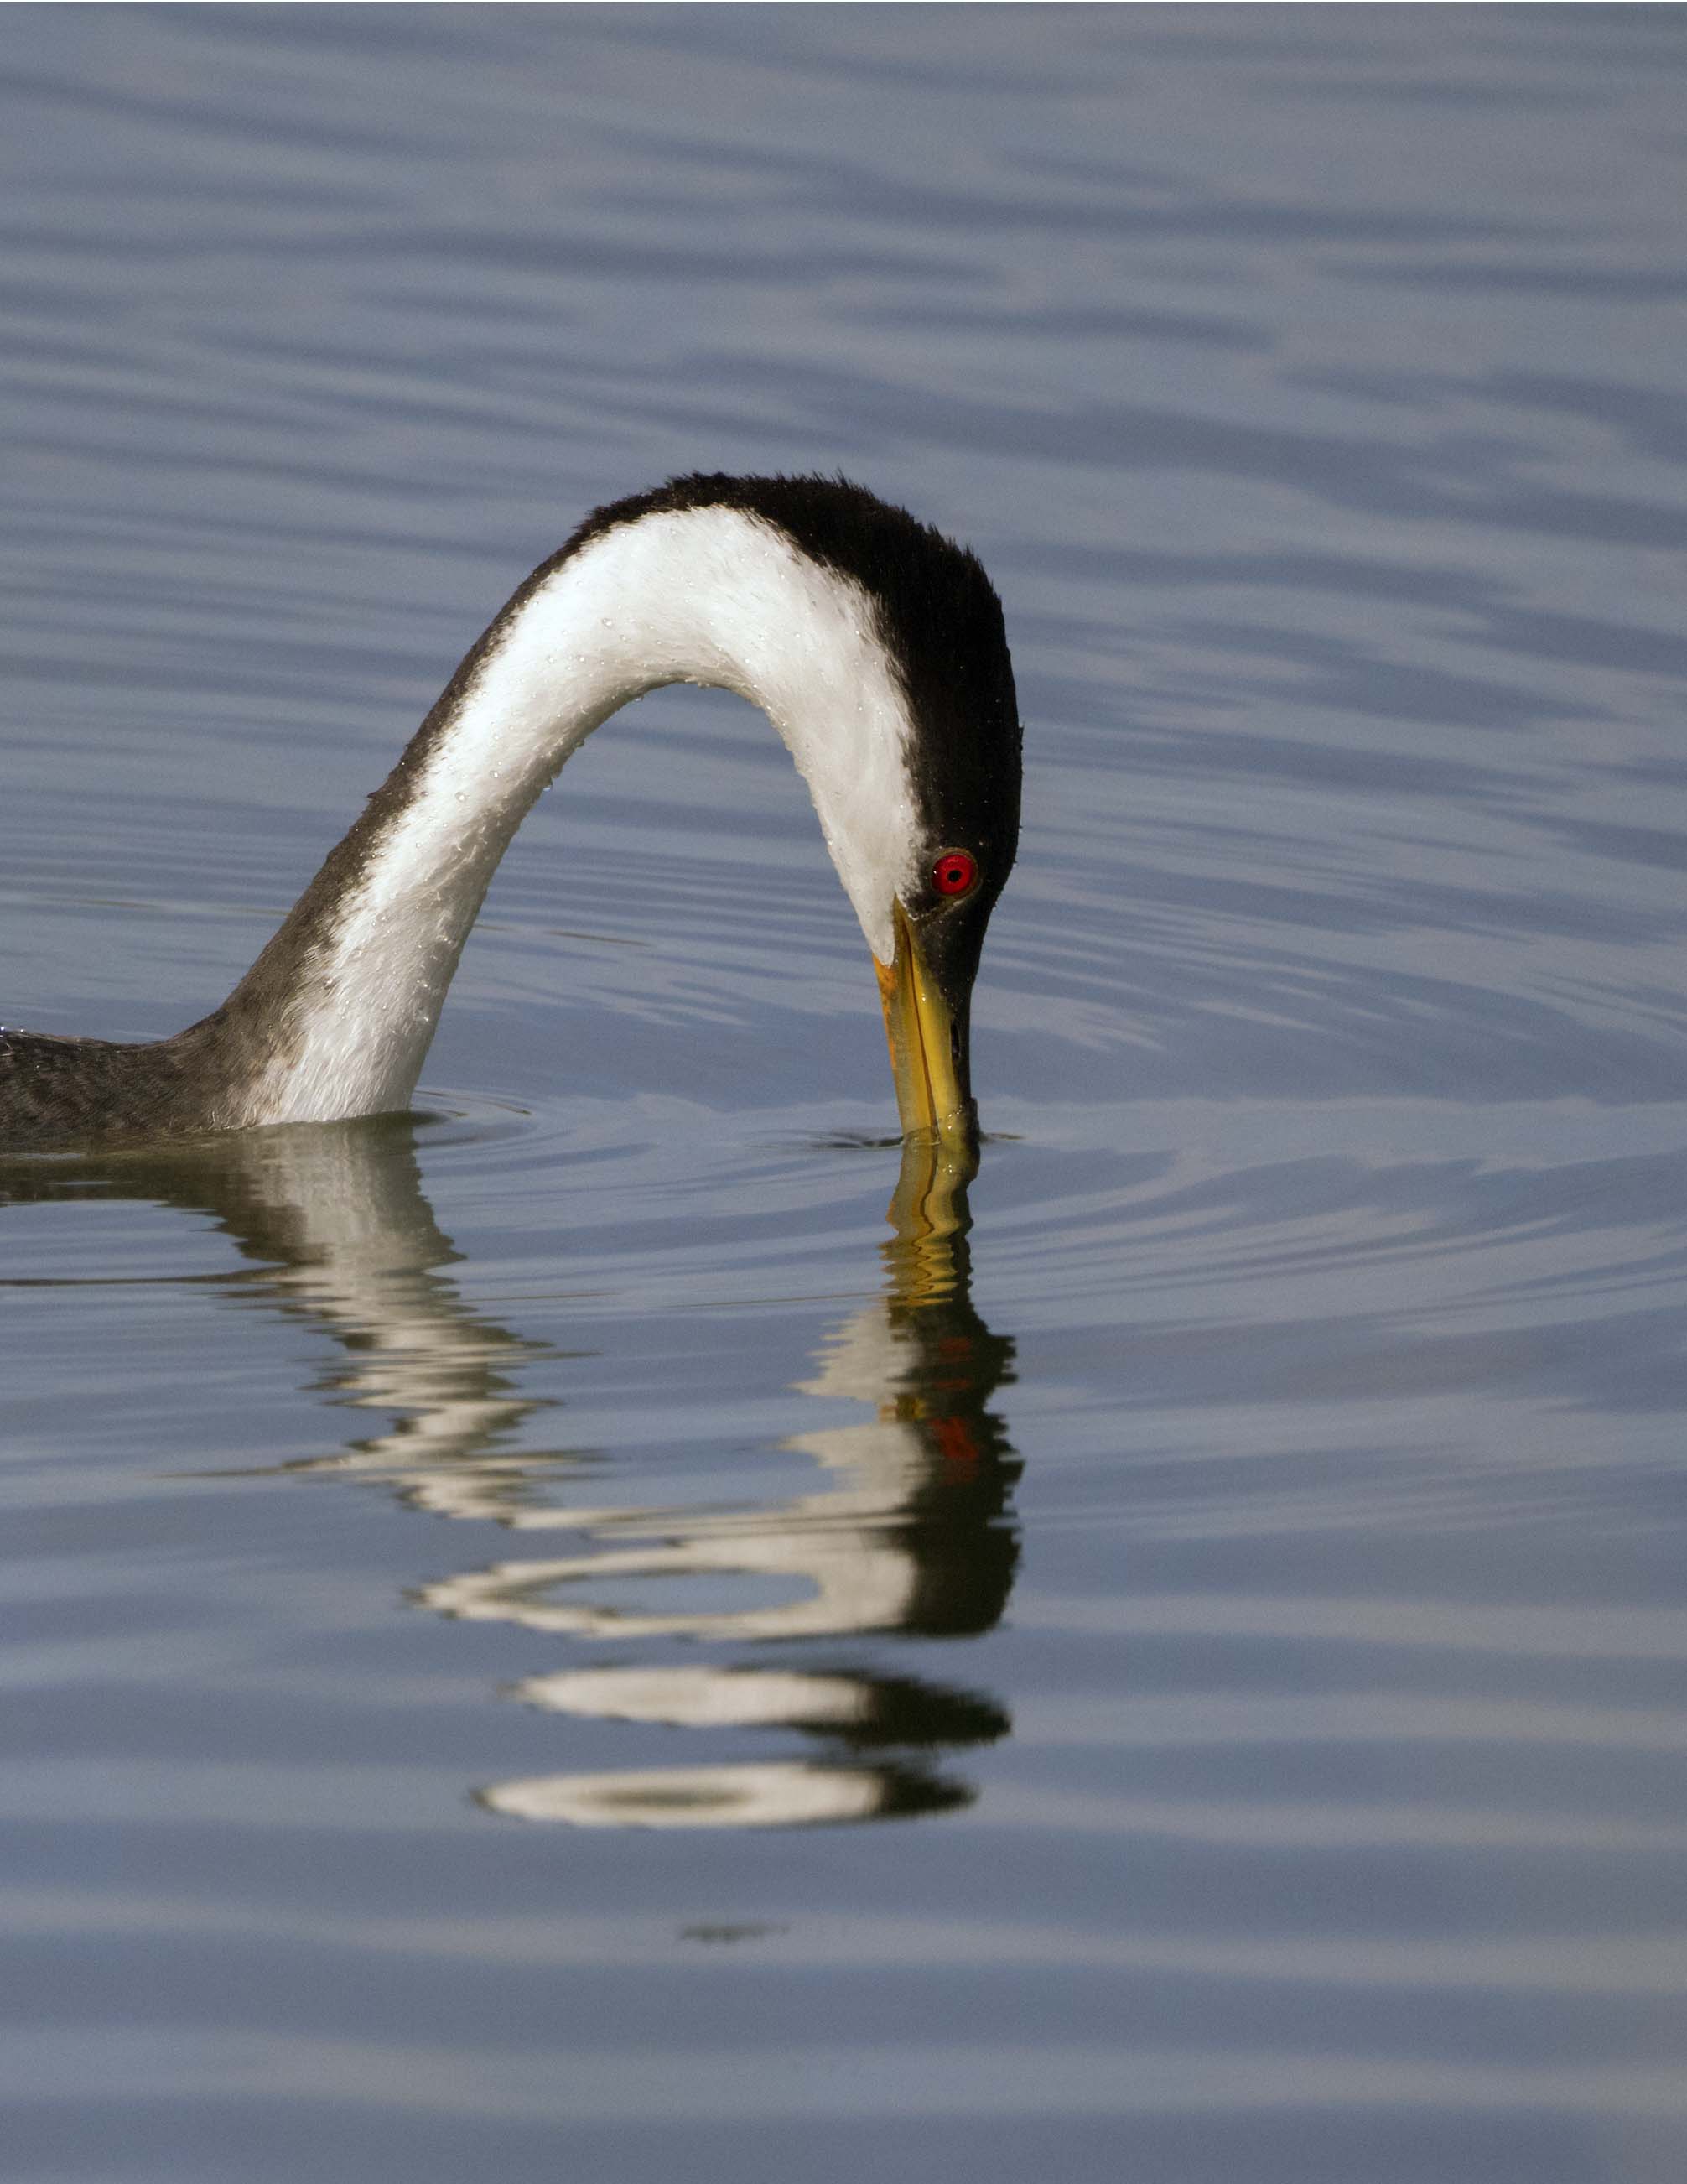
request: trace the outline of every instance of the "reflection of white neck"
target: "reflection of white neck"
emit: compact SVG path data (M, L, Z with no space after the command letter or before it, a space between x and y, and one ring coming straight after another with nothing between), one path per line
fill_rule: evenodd
M590 1552L556 1559L504 1562L434 1582L420 1596L427 1606L463 1619L514 1621L535 1630L618 1640L669 1635L709 1640L785 1640L898 1628L905 1623L921 1579L919 1563L896 1522L930 1476L931 1461L915 1421L898 1415L897 1397L906 1379L910 1338L880 1298L862 1307L828 1344L817 1379L798 1384L801 1391L872 1403L874 1418L791 1437L784 1447L814 1457L830 1476L822 1490L749 1513L565 1507L515 1509L504 1517L512 1529L587 1531L595 1541ZM593 1602L591 1590L621 1581L731 1574L791 1580L791 1597L733 1609L681 1607L639 1614ZM426 1506L457 1516L503 1515L493 1494L507 1493L508 1479L452 1477Z
M449 713L425 727L365 817L370 837L326 926L292 972L291 1039L257 1088L250 1122L316 1120L403 1107L415 1087L452 975L492 876L521 818L568 756L617 708L656 686L682 681L735 690L769 714L808 783L834 861L875 954L888 963L894 952L891 900L916 869L916 822L909 783L907 704L869 595L855 581L806 558L776 527L738 510L716 507L651 515L609 530L566 558L503 618Z
M537 1407L539 1399L518 1392L507 1376L531 1348L476 1313L438 1269L454 1256L422 1194L410 1144L395 1134L330 1126L233 1136L218 1144L252 1201L264 1209L261 1249L283 1260L266 1279L278 1296L306 1313L346 1346L347 1360L328 1382L342 1403L400 1415L388 1432L360 1437L351 1452L304 1460L301 1470L364 1472L390 1481L398 1466L422 1483L465 1467Z
M870 1404L873 1417L791 1437L785 1448L816 1459L827 1477L820 1490L749 1512L596 1507L573 1499L526 1501L541 1485L575 1483L558 1451L527 1456L493 1446L534 1407L502 1380L520 1348L501 1329L484 1328L448 1284L401 1248L401 1223L415 1222L414 1172L357 1156L371 1150L358 1131L290 1131L254 1141L276 1156L286 1153L301 1209L285 1287L338 1332L358 1336L352 1369L337 1376L344 1401L403 1414L394 1429L302 1468L379 1479L430 1513L521 1531L584 1534L593 1543L587 1552L546 1561L509 1561L434 1581L420 1596L435 1610L466 1619L512 1620L534 1629L600 1637L677 1635L701 1639L791 1639L897 1628L905 1622L920 1580L919 1565L897 1522L929 1476L931 1460L914 1420L898 1414L912 1339L882 1298L867 1302L827 1340L816 1377L796 1384L803 1393ZM638 1615L593 1602L590 1591L620 1580L733 1575L790 1580L790 1597L733 1608L680 1607ZM393 1174L409 1175L411 1205L391 1203ZM428 1222L436 1259L448 1248Z
M821 1766L805 1762L784 1762L554 1776L501 1783L481 1794L488 1808L514 1818L592 1826L673 1829L780 1827L872 1819L890 1804L891 1781L882 1769Z

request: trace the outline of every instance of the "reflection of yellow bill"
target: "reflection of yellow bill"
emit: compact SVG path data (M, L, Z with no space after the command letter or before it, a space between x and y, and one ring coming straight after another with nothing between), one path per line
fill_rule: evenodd
M886 1216L896 1234L885 1246L893 1279L888 1300L893 1307L919 1309L939 1303L966 1290L965 1238L972 1223L966 1191L977 1168L977 1150L972 1139L923 1131L905 1138L899 1182Z
M899 903L895 910L896 941L894 965L888 967L875 959L903 1133L934 1131L945 1135L968 1136L975 1128L963 1082L966 1056L960 1050L952 1013L930 972L904 910Z

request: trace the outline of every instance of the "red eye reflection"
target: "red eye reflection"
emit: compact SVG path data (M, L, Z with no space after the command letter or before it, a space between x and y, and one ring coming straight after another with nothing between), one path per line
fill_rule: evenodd
M931 880L937 892L944 896L957 896L969 892L976 883L978 875L976 860L965 850L950 850L938 857L933 869Z

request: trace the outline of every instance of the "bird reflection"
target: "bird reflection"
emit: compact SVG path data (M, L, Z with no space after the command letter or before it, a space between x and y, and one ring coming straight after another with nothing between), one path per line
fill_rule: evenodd
M926 1136L905 1144L880 1292L833 1330L799 1392L864 1407L860 1421L797 1434L784 1446L815 1465L814 1487L785 1502L721 1508L591 1506L577 1491L598 1471L577 1451L524 1446L548 1400L522 1394L523 1368L554 1353L491 1322L465 1301L448 1271L456 1256L422 1193L411 1124L400 1121L281 1128L125 1155L8 1166L0 1173L0 1200L126 1195L210 1215L253 1264L238 1292L327 1331L341 1347L317 1392L385 1422L331 1456L302 1459L288 1470L376 1483L415 1508L519 1532L566 1534L568 1552L469 1569L420 1590L419 1602L452 1618L507 1621L576 1642L608 1641L655 1656L605 1666L576 1662L517 1685L513 1697L553 1714L708 1732L798 1732L800 1756L612 1772L566 1773L498 1783L476 1793L487 1809L515 1818L602 1826L780 1826L936 1813L971 1801L944 1757L1005 1736L1009 1718L992 1698L869 1667L838 1650L871 1634L975 1636L997 1623L1010 1593L1018 1550L1008 1499L1019 1468L990 1400L1011 1375L1012 1343L987 1329L970 1301L968 1153ZM659 1596L671 1580L676 1604L635 1613L614 1604L629 1582ZM699 1580L716 1580L724 1604L698 1607Z
M815 1490L775 1507L722 1512L657 1510L525 1513L510 1519L521 1529L555 1524L588 1532L587 1551L547 1561L511 1561L431 1587L423 1598L443 1612L599 1640L833 1641L877 1630L927 1635L975 1635L997 1623L1010 1592L1018 1549L1006 1502L1018 1466L988 1399L1011 1376L1012 1345L985 1327L970 1301L966 1157L927 1139L909 1140L890 1216L884 1291L833 1333L801 1392L860 1401L871 1414L861 1422L796 1435L785 1446L815 1460L822 1476ZM970 1801L968 1788L940 1771L928 1755L1000 1737L1009 1720L992 1699L851 1667L805 1669L689 1663L564 1670L518 1685L515 1696L554 1712L699 1728L795 1728L828 1754L795 1762L552 1776L498 1785L482 1794L492 1808L521 1817L604 1825L775 1825L930 1812ZM801 1580L778 1604L627 1613L601 1596L617 1581L734 1575Z

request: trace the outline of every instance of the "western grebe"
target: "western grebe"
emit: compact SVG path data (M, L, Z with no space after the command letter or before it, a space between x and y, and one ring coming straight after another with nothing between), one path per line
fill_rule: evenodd
M178 1034L144 1045L0 1029L0 1147L27 1149L353 1117L408 1106L460 955L493 874L520 821L571 752L616 709L652 688L682 682L737 691L769 715L808 784L830 855L875 957L903 1130L972 1135L968 1013L985 928L1017 848L1022 736L999 602L977 558L905 513L844 480L697 474L599 509L524 582L467 654L402 756L247 974L220 1007Z

